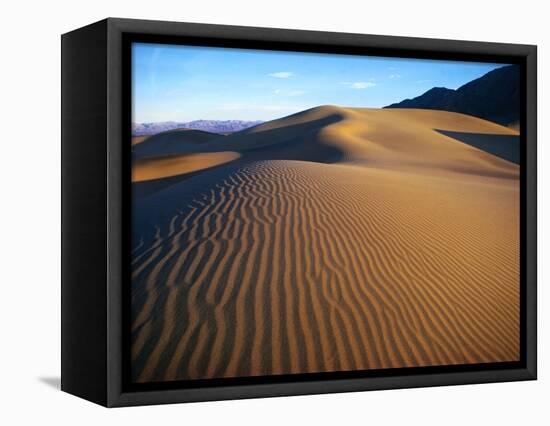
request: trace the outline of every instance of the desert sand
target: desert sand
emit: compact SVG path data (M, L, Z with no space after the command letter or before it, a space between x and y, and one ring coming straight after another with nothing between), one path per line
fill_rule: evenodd
M135 198L133 210L132 310L132 378L141 382L515 361L519 359L519 165L443 133L479 134L498 144L500 135L509 143L517 131L467 115L432 110L358 109L322 106L233 134L196 140L188 137L165 144L135 153L136 187L151 182L167 182L145 196Z
M196 153L180 155L168 155L134 160L132 166L132 182L139 182L163 178L202 170L232 161L240 156L237 152L227 152L201 153Z

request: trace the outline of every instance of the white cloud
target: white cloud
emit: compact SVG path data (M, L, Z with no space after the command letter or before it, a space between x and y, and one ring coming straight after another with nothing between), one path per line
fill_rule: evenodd
M276 78L281 78L283 79L288 78L294 75L292 72L285 71L283 72L276 72L268 74L268 76Z
M277 95L288 96L299 96L305 94L306 92L302 90L294 90L280 89L276 89L272 92Z
M365 81L362 81L358 82L341 82L341 84L343 84L353 89L361 90L364 89L370 88L376 86L376 83L375 83L371 81L363 82Z
M389 77L391 79L397 79L403 77L399 74L390 74Z
M376 84L372 82L355 82L350 86L354 89L365 89L367 88L376 86Z

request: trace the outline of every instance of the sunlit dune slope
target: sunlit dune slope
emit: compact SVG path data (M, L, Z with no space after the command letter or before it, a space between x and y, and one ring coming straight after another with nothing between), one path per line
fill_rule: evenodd
M170 155L134 160L132 167L132 182L139 182L162 178L177 175L183 173L189 173L200 170L204 170L233 160L239 157L239 153L227 151L228 152L199 153L180 155Z
M500 135L517 135L516 131L475 117L442 111L401 109L392 110L347 108L323 106L264 124L208 145L206 149L218 149L229 143L234 150L252 153L258 151L258 147L271 147L269 154L286 159L301 159L320 162L360 162L379 167L420 168L440 169L445 172L459 167L461 171L475 173L514 173L515 168L491 155L441 134L437 130ZM256 156L261 157L261 150ZM326 155L321 158L320 152Z
M190 148L185 153L237 152L241 157L183 180L134 202L132 281L132 378L139 382L189 379L513 361L519 358L519 166L435 131L511 135L518 134L507 128L461 114L425 110L380 110L319 107Z

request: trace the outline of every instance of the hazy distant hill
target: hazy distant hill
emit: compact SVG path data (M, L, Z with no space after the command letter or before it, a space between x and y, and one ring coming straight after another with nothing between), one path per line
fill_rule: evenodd
M433 88L418 97L389 105L384 108L417 108L442 110L462 113L486 119L506 126L514 124L519 122L520 108L520 99L519 95L520 83L519 67L515 65L510 65L493 70L483 76L468 83L455 90L439 87Z
M132 128L133 136L151 135L170 130L181 128L199 130L215 133L229 133L239 131L262 123L262 121L228 120L195 120L188 122L178 122L172 121L148 123L133 123Z

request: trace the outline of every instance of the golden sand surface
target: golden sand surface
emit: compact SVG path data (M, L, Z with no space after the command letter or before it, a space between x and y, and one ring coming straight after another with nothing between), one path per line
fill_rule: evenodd
M134 204L132 279L132 377L137 382L359 370L514 361L519 359L519 166L437 132L441 130L496 135L518 135L514 130L470 116L440 111L387 109L358 109L323 106L201 144L172 159L153 158L150 165L136 161L136 173L145 178L188 174L190 160L194 175L148 196ZM215 161L224 160L221 166L210 168Z
M162 178L202 170L231 161L241 156L235 152L215 152L213 153L199 153L180 155L171 155L140 159L133 161L132 170L132 182L139 182Z

